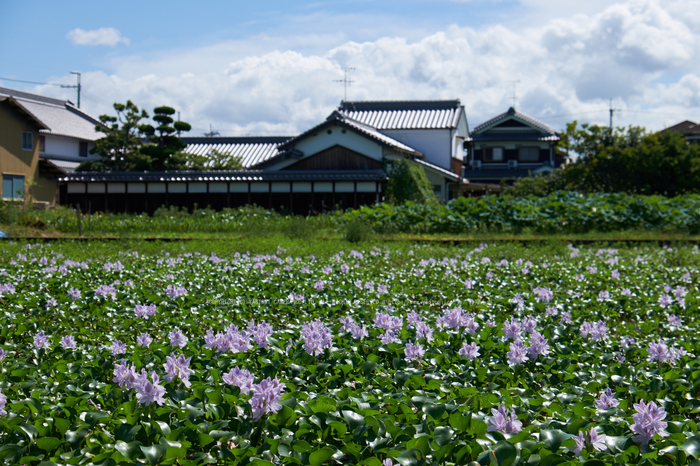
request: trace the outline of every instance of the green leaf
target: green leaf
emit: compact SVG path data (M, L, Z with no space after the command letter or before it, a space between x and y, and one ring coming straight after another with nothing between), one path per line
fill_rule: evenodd
M64 442L58 438L52 437L43 437L36 440L36 445L41 449L47 452L51 452L60 446Z
M691 437L684 443L679 447L680 450L693 457L693 458L700 459L700 435L696 435Z
M353 411L346 410L342 412L344 417L353 432L357 427L365 426L364 416L360 414Z
M168 445L164 443L159 443L148 447L140 446L139 447L145 456L147 464L154 466L158 464L160 459L165 453L167 449Z
M547 446L550 451L554 452L558 450L562 443L573 436L564 432L560 430L544 430L540 432L540 441L544 442Z
M110 416L108 413L100 411L92 410L94 411L88 411L85 415L84 419L87 424L91 427L95 425L100 419L109 418Z
M463 415L458 412L456 412L450 415L449 420L450 426L459 431L465 432L469 429L471 422L471 413L467 416Z
M128 443L121 441L117 441L115 445L115 449L120 453L130 460L133 461L140 456L142 452L140 448L143 444L139 441L136 441Z
M492 451L496 458L499 466L511 466L515 461L517 457L517 451L516 447L509 442L504 440L500 440L495 446Z
M329 458L335 453L335 450L329 447L323 447L321 449L311 453L309 457L309 462L311 466L320 466Z

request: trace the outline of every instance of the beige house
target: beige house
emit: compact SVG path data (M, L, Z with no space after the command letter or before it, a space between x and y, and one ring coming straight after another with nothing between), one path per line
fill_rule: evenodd
M71 102L0 87L0 170L3 200L14 200L18 202L38 202L52 205L58 202L58 178L72 172L80 162L96 158L89 153L95 142L102 134L94 129L101 122L76 108Z

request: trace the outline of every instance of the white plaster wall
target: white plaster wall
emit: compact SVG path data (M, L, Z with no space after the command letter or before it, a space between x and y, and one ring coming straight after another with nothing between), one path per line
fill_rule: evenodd
M424 156L423 160L449 170L451 169L451 162L453 141L451 135L454 131L447 129L415 129L413 130L384 130L383 133L421 152Z
M89 152L94 146L94 142L88 141L88 157L79 157L79 145L80 141L77 139L61 137L42 133L45 138L45 150L42 155L61 160L81 162L87 160L93 160L99 158Z

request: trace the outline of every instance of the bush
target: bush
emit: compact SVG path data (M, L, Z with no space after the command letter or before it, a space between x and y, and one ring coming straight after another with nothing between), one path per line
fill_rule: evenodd
M369 226L365 221L361 220L353 220L345 224L344 233L344 239L351 243L357 243L361 242L366 241L370 238L371 234L371 230Z

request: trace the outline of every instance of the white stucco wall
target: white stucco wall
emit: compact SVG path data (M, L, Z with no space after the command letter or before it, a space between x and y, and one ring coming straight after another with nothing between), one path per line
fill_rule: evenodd
M40 154L50 158L61 160L80 162L87 160L93 160L99 158L96 156L89 153L89 152L95 145L93 141L88 141L87 146L88 148L88 157L80 157L79 152L80 140L47 134L42 134L45 138L45 151Z
M435 130L427 129L417 129L413 130L384 130L383 133L421 152L424 156L423 160L449 170L451 165L452 148L453 143L449 129L439 129Z

